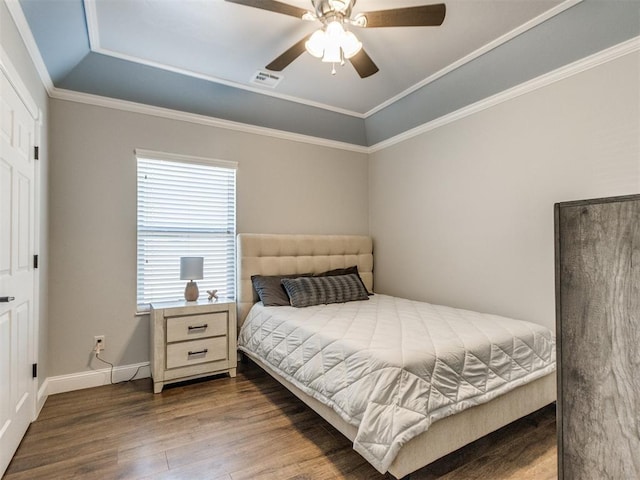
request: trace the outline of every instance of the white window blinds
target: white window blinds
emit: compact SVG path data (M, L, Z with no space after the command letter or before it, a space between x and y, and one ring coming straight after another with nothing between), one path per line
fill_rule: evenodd
M137 299L138 309L145 310L152 301L171 301L183 299L186 281L180 279L180 256L204 256L204 278L198 282L201 297L206 295L206 290L217 289L219 296L235 298L235 237L236 171L235 163L211 161L151 152L137 151Z

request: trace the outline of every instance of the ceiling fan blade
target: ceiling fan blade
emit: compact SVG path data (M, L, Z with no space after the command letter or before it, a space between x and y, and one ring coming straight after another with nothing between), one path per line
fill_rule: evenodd
M374 74L380 70L378 68L373 61L365 51L362 48L358 53L349 59L350 61L361 78L366 78Z
M228 2L247 6L270 11L300 18L309 11L291 5L273 0L225 0Z
M366 28L381 27L420 26L438 26L442 24L445 18L446 8L445 4L428 5L402 8L361 13L366 17Z
M268 69L274 71L281 71L300 56L305 50L305 43L311 35L307 35L302 39L287 50L265 67Z

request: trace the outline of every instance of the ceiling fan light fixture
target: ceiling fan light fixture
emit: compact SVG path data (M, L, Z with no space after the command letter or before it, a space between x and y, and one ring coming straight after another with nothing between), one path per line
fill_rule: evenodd
M344 57L348 59L356 55L362 48L362 44L352 32L346 31L343 36L343 40L341 46L343 51Z
M324 53L326 40L326 33L322 30L318 30L313 33L309 39L305 44L306 50L313 56L317 58L322 58Z
M362 44L352 32L345 31L343 25L338 21L331 21L325 28L325 30L316 30L305 44L306 50L313 56L317 58L322 58L322 62L333 63L340 63L346 58L350 58L357 54L362 48Z
M322 59L323 62L332 63L338 63L342 60L341 51L341 47L344 34L344 29L338 21L332 21L327 25L324 38L325 45L324 46L324 55Z
M321 62L332 63L340 63L342 60L340 45L338 44L328 44L324 50L324 55Z
M335 43L339 43L341 39L345 32L342 24L338 21L333 20L326 27L326 33L328 40Z

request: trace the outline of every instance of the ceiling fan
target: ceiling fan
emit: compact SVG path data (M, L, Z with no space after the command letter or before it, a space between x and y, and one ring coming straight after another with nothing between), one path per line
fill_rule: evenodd
M252 7L292 16L309 21L320 21L324 27L303 38L270 63L266 68L273 71L281 71L307 50L311 55L333 64L332 74L335 74L335 63L344 64L345 60L349 60L361 78L369 77L380 70L364 50L362 44L352 32L345 29L345 25L364 28L417 26L440 26L444 20L446 9L445 4L439 4L399 8L361 13L351 16L356 0L311 0L315 12L274 0L225 0L229 2Z

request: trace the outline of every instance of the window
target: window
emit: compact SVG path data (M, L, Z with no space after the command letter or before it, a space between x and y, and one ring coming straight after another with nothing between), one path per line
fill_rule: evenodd
M217 289L219 296L235 298L235 196L236 163L137 150L137 302L139 310L147 310L150 302L179 300L184 298L185 280L180 280L180 256L204 256L204 278L198 282L201 297L206 294L206 290Z

